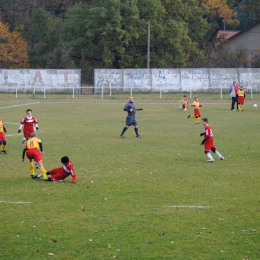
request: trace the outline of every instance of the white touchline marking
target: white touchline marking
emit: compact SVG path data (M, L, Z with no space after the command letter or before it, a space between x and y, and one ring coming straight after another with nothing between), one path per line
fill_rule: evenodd
M38 104L41 102L37 102L35 103L28 103L17 105L10 106L4 107L0 107L0 109L10 108L15 107L27 105Z
M10 136L14 136L21 135L23 134L14 134L10 135L5 135L9 137Z
M8 122L4 121L4 123L11 124L19 124L21 123L16 123Z
M0 203L6 203L19 204L29 204L32 202L20 202L6 201L0 201Z
M202 206L200 205L196 206L182 205L175 205L171 206L165 206L167 207L182 208L211 208L211 206Z

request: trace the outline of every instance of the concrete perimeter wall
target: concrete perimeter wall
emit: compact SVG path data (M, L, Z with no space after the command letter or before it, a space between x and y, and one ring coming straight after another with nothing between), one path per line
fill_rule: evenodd
M99 92L103 88L104 93L109 91L110 88L128 92L130 88L135 91L150 92L181 92L185 91L212 92L219 91L220 88L227 92L229 87L232 83L233 79L237 79L238 84L251 89L255 92L260 92L260 69L244 68L202 68L194 69L189 69L94 69L94 91Z
M11 92L20 91L25 92L33 90L39 92L45 92L43 91L52 92L63 92L70 91L74 88L77 92L81 91L81 70L75 69L67 69L65 70L53 69L0 69L0 92Z

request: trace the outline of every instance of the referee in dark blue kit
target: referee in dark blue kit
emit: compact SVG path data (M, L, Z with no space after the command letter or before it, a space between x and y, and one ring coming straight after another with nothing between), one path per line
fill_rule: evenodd
M124 134L128 128L132 125L134 125L134 128L136 135L137 138L141 138L141 137L138 132L138 124L136 118L135 120L136 109L135 105L133 101L133 97L131 95L129 98L129 102L125 105L124 110L128 112L128 114L126 118L126 125L123 129L121 134L120 135L123 139L125 136Z

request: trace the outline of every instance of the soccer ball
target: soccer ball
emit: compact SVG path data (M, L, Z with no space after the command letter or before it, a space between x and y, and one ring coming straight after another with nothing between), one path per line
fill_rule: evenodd
M252 105L256 108L257 106L257 104Z

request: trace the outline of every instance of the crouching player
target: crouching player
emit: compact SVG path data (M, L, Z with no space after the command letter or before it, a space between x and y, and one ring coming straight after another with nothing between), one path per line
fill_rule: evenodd
M22 157L22 162L24 162L25 153L29 161L29 166L32 178L36 178L34 170L34 166L33 159L39 165L41 172L44 177L44 179L47 179L46 172L42 162L42 155L44 154L43 149L42 143L40 139L38 139L34 133L31 133L29 138L26 142L23 152Z
M46 174L51 176L46 179L46 181L62 181L66 178L71 175L72 177L72 183L76 183L77 176L75 172L73 164L69 159L67 156L65 156L61 158L61 163L64 165L61 167L57 168L47 171ZM39 174L37 177L38 178L39 178L43 175Z
M220 160L224 160L224 158L218 151L215 145L214 144L214 139L212 130L208 123L208 119L207 118L203 118L202 121L202 123L204 127L204 132L200 134L200 136L204 136L204 138L201 144L202 145L204 145L204 151L206 155L208 158L207 162L214 162L214 160L211 154L210 155L210 150L217 155Z
M186 95L185 96L184 94L183 99L180 100L181 105L180 105L179 109L182 109L186 111L188 107L188 99Z

